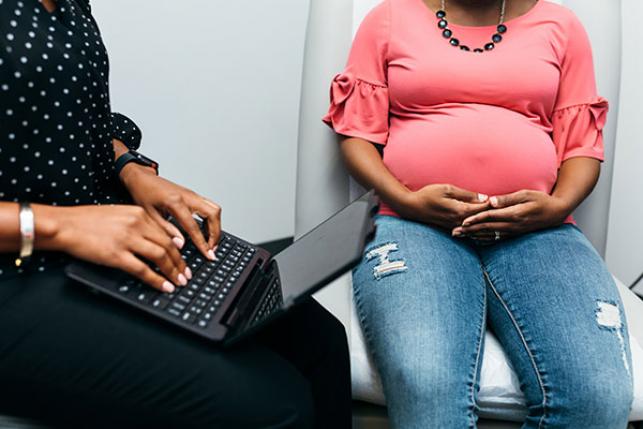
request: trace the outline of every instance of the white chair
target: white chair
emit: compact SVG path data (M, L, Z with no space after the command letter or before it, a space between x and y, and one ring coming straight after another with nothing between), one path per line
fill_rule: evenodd
M344 68L354 33L365 14L381 0L311 0L304 59L299 136L295 235L299 237L357 196L361 190L351 180L343 165L336 142L338 138L320 120L328 108L330 83L333 76ZM380 388L371 376L374 370L367 358L360 327L353 310L350 274L346 275L318 294L317 298L344 323L350 339L353 370L353 393L355 398L377 403L382 403ZM601 182L589 200L575 214L580 225L597 248L603 251L607 226L607 212L611 181L611 164L605 163ZM619 284L631 330L639 343L643 344L643 302L621 284ZM497 421L509 418L515 420L515 413L508 415L501 410L494 410L493 404L488 405L479 424L480 428L496 429L520 427L520 423L510 423ZM387 428L385 413L372 408L367 412L355 413L355 428ZM611 85L612 80L604 79L601 91L613 101L618 93L617 82ZM506 359L498 347L488 346L484 357L486 361ZM607 157L613 155L613 130L607 129L606 134ZM581 3L570 0L570 3L587 7L589 3L600 9L605 5L585 0ZM609 43L620 44L620 38L616 37ZM483 373L481 391L485 389L485 377ZM607 14L609 19L620 19L614 14ZM598 74L605 73L604 68L598 67Z

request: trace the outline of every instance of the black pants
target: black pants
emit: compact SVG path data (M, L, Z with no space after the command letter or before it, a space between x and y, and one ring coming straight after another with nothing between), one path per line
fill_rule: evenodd
M144 315L106 297L93 295L84 287L66 279L61 269L53 269L46 272L0 282L0 413L40 419L52 425L68 428L305 428L350 428L350 374L346 337L342 325L316 302L301 306L254 338L231 349L222 349Z

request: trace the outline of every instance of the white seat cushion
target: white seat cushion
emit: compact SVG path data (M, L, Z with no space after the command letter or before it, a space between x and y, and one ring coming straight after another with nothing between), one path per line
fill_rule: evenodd
M520 389L519 382L511 365L499 342L491 333L487 332L481 372L480 389L478 399L481 417L491 418L510 421L522 421L526 413L524 397ZM367 350L362 332L355 309L351 313L351 357L353 398L376 404L386 405L380 378L373 361ZM643 351L635 338L630 335L630 342L632 352L635 396L629 421L638 421L643 420ZM639 309L643 312L643 301Z

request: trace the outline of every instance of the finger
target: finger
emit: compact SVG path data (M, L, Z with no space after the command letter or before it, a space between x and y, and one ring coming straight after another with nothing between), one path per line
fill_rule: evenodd
M478 223L496 221L513 221L517 218L520 211L516 206L510 206L510 207L499 209L486 210L482 212L475 214L464 219L462 226L467 226L472 225Z
M165 219L156 209L150 209L152 210L147 210L149 214L156 223L163 228L170 237L172 237L172 240L178 249L182 249L185 243L185 239L179 229L174 225L170 222Z
M496 241L499 239L496 239L496 234L487 232L482 232L480 233L472 234L468 235L468 237L474 240L479 241ZM500 232L499 237L503 238L502 232L501 234Z
M468 203L462 202L458 200L452 200L453 205L451 206L447 202L447 206L452 208L452 211L457 215L459 225L465 219L486 211L489 210L490 207L488 202L484 203Z
M495 236L495 230L504 235L512 233L516 230L516 224L509 222L488 222L484 223L479 223L472 225L468 227L460 227L461 234L469 236L482 232L492 231Z
M472 203L485 203L489 200L487 195L470 191L451 185L447 185L445 196L454 199L465 202Z
M209 247L199 226L196 220L193 218L192 213L188 207L183 201L179 203L174 203L170 205L169 209L171 213L176 219L185 232L189 235L194 244L205 257L210 260L214 260L215 258L214 252Z
M176 277L168 277L173 281L177 280L179 285L184 286L186 282L183 281L184 278L188 281L192 279L192 272L183 259L174 241L157 223L150 219L143 232L143 237L161 247L167 257L166 263L171 265L165 268L157 263L158 268L169 270L170 266L176 269L177 273ZM179 272L183 277L179 277L178 276Z
M183 286L187 285L187 278L182 270L179 269L169 254L168 250L152 241L145 239L141 239L133 242L129 250L136 255L152 263L162 273L164 277L176 286Z
M495 232L486 230L476 232L476 233L465 234L462 227L458 225L458 227L452 229L452 237L468 237L476 239L495 239Z
M529 195L530 191L525 190L521 190L510 194L501 195L497 196L492 196L490 199L490 203L492 207L497 208L502 208L511 206L519 204L525 202L529 200Z
M154 271L145 263L135 256L134 254L129 253L123 256L119 265L124 271L152 287L164 293L173 293L176 289L174 285L165 278Z
M207 232L208 248L213 250L219 241L221 233L221 208L213 202L204 198L197 196L195 201L193 203L193 208L201 218L203 218L207 223Z

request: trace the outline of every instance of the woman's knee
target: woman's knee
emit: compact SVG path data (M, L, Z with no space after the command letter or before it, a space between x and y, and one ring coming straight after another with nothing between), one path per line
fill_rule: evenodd
M630 411L633 398L633 389L631 377L627 375L618 375L606 368L599 374L583 374L580 370L565 382L561 383L550 395L550 404L548 412L548 419L554 423L553 427L577 427L603 429L622 429L627 421Z

